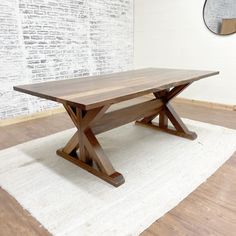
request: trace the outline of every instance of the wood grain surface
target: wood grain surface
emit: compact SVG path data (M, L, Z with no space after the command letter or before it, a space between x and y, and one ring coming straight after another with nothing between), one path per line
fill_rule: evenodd
M87 110L102 106L119 102L134 98L146 94L155 92L176 86L192 82L200 79L219 74L219 72L215 71L184 70L170 69L146 68L148 69L142 69L104 75L96 76L92 76L84 78L48 82L26 85L18 86L14 86L15 90L36 96L47 99L80 107L82 109Z

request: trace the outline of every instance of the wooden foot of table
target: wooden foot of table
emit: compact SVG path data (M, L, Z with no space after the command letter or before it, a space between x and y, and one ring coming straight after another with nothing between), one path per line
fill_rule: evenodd
M197 138L197 134L194 132L188 130L188 129L181 119L175 111L169 102L172 99L187 87L190 84L186 84L179 86L175 87L171 90L164 90L160 92L154 93L154 94L156 98L161 100L163 103L162 109L155 114L154 115L145 117L140 120L136 121L135 125L136 124L137 124L157 129L158 130L181 137L186 138L191 140L195 140ZM152 120L158 116L159 114L159 123L153 122ZM173 125L175 129L168 127L168 121L170 121Z
M135 124L148 127L153 128L160 131L165 132L169 134L170 134L181 137L192 140L195 140L197 138L197 134L194 132L190 131L186 133L181 132L169 127L167 128L161 128L158 123L154 122L147 123L140 121L136 121Z
M109 175L105 174L98 170L96 165L92 162L91 164L84 163L84 162L75 157L73 157L63 151L63 148L57 150L57 155L58 155L67 160L78 166L83 169L98 177L112 185L116 187L117 187L123 184L125 181L124 177L118 172L114 172L113 174Z

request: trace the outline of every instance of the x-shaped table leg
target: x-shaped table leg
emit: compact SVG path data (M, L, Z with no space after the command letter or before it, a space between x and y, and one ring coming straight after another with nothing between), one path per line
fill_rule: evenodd
M69 141L64 148L57 150L57 154L66 159L79 166L89 172L95 175L111 184L117 187L125 182L124 177L119 173L115 171L112 165L107 157L98 141L90 127L97 120L105 113L109 106L100 107L89 111L84 111L76 107L73 107L67 104L63 104L66 110L70 116L73 122L77 129L75 133Z
M177 86L171 90L167 89L154 93L155 99L115 111L105 113L110 106L105 106L86 111L70 105L64 104L65 109L70 116L77 130L65 146L64 148L57 150L57 154L100 178L117 187L125 182L124 178L121 173L116 172L103 150L96 137L95 134L97 134L133 121L138 119L141 117L145 117L135 123L155 128L166 132L193 140L197 137L196 133L189 131L185 125L169 103L171 99L172 99L185 89L189 84ZM159 124L154 123L153 119L159 115ZM175 129L168 127L168 120L170 120Z
M138 121L136 121L136 124L144 125L175 135L183 137L188 139L193 140L197 138L197 134L194 132L188 130L188 129L181 119L175 111L169 102L176 96L180 93L187 87L191 84L188 84L190 83L174 87L172 90L167 89L159 92L155 93L154 94L156 98L162 100L163 104L163 109L157 113L151 116L145 117L142 119ZM159 114L159 124L156 123L152 121L152 120L158 116ZM172 123L175 129L168 127L168 120Z

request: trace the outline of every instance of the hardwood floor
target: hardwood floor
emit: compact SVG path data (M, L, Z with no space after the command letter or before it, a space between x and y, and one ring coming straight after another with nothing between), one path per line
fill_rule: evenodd
M10 196L7 192L0 188L0 235L3 236L18 236L16 235L29 236L50 235L47 230L42 227L31 215L18 204L14 198Z
M146 230L140 235L145 236L169 236L188 235L192 236L221 235L234 236L236 231L236 153L228 162L227 162L211 177L176 207L155 222ZM20 123L0 128L0 149L2 149L24 142L41 137L73 127L73 125L65 113L61 113L48 117ZM0 235L6 236L19 235L29 236L40 235L46 236L50 235L47 230L40 226L38 222L25 210L10 195L0 188ZM174 103L177 112L184 117L236 129L236 112L209 109L195 105L191 105Z

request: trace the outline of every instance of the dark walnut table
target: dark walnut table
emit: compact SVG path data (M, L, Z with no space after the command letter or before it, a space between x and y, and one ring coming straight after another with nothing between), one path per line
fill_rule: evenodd
M192 140L197 137L196 133L189 131L178 115L170 104L171 100L185 89L193 82L220 73L215 71L180 70L172 69L149 68L99 76L93 76L84 78L64 80L26 85L18 86L13 87L15 90L57 102L62 103L67 112L71 118L77 130L65 146L57 151L58 155L75 164L100 178L117 187L125 182L124 177L115 170L98 141L95 135L134 121L138 124L151 127L165 132ZM154 98L147 101L113 110L108 109L114 104L152 93ZM152 120L159 115L159 123L154 123ZM168 127L168 119L173 125L174 129Z

